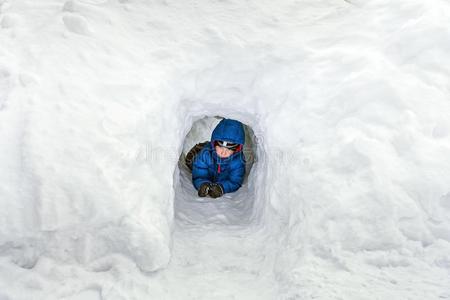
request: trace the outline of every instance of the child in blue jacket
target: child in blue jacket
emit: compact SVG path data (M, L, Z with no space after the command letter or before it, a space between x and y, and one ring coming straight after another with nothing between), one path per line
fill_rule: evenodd
M198 190L198 195L201 197L209 196L213 198L221 197L225 193L230 193L238 190L241 186L244 178L245 170L245 158L242 151L245 139L243 125L238 121L230 119L222 119L213 131L210 142L198 144L186 155L186 162L190 168L192 163L192 179L194 187Z

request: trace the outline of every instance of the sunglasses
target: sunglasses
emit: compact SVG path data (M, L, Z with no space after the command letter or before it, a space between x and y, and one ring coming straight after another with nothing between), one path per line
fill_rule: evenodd
M216 141L216 145L232 150L236 150L238 148L239 144L225 141Z

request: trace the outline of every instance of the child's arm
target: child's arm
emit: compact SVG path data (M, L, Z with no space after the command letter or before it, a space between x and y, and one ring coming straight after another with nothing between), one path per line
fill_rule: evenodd
M196 157L193 164L192 175L192 180L195 188L198 190L203 183L211 183L211 181L208 169L208 165L206 161L205 162L206 157L204 151L201 151Z
M237 162L231 165L231 168L229 178L225 180L218 181L217 183L221 185L223 187L224 193L230 193L235 191L239 189L241 186L243 182L245 173L245 164L241 161L237 161Z

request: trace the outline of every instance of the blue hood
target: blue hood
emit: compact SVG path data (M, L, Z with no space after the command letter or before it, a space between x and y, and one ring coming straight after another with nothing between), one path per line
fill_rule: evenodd
M245 138L244 129L242 123L236 120L228 119L222 119L213 131L211 138L211 142L218 140L227 141L239 144L244 144Z

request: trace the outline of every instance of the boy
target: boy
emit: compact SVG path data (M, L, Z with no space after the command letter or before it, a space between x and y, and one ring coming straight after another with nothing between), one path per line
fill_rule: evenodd
M194 187L198 190L198 196L203 197L209 196L213 198L221 197L225 193L230 193L238 190L241 186L244 178L245 170L245 158L242 151L245 140L243 125L238 121L230 119L222 119L213 131L210 142L200 143L193 147L186 156L186 163L192 171L192 179Z

